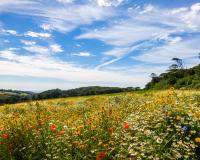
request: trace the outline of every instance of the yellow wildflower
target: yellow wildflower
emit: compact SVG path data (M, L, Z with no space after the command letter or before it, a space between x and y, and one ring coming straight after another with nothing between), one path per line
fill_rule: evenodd
M196 137L198 138L195 138L195 142L198 142L199 144L200 140L200 137Z

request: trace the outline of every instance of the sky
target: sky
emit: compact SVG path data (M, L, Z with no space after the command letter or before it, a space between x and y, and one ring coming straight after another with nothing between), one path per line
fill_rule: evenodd
M183 59L184 66L188 68L193 66L199 64L198 54L200 50L200 4L199 0L0 0L0 88L22 90L37 91L41 91L54 88L67 89L88 86L95 86L142 87L151 79L149 75L153 72L159 74L166 71L172 63L172 58L177 57Z

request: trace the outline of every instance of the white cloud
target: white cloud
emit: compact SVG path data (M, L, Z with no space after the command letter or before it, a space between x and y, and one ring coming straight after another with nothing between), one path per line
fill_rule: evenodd
M181 41L183 39L180 37L174 37L176 38L171 38L169 39L169 43L173 45Z
M181 7L183 8L179 8L173 9L171 13L174 14L175 14L187 11L190 10L186 7Z
M37 43L33 41L21 40L21 44L22 43L26 45L35 45Z
M189 34L198 32L200 29L200 3L191 5L191 7L169 9L156 7L152 5L148 5L143 7L139 7L133 8L128 11L129 17L125 20L110 24L107 28L95 30L96 31L88 31L76 37L78 39L97 39L103 42L108 45L112 46L113 49L107 51L102 54L109 56L113 56L117 58L121 57L121 59L126 55L131 53L134 54L134 51L139 48L139 49L144 51L147 50L144 55L138 56L140 60L148 61L150 63L154 63L156 59L162 59L162 55L156 54L153 52L167 54L164 50L168 50L168 45L174 52L177 49L182 50L179 42L184 41L188 38L180 35L188 32ZM180 51L180 53L187 54L184 52L190 53L194 53L190 45L184 46L185 51ZM97 66L97 68L101 68L103 66L109 65L115 62L115 58L107 63ZM172 53L167 56L163 56L169 60L173 57ZM148 53L147 53L149 49L151 51ZM176 53L172 52L174 54Z
M14 48L12 47L7 50L13 51L17 51L21 49L17 48Z
M46 31L50 31L52 28L50 24L43 24L39 26L41 27L41 28Z
M10 49L6 50L0 51L0 57L6 59L10 60L14 60L17 56L13 53L12 49Z
M154 10L156 8L152 5L150 4L146 6L145 6L143 10L140 12L138 13L142 14L150 12Z
M143 78L146 79L148 78L150 74L154 72L154 73L159 74L165 72L168 68L169 65L168 64L164 64L157 66L159 65L143 64L139 64L135 65L131 65L127 67L128 66L116 67L117 66L110 67L110 66L106 68L112 71L124 72L128 74L136 75L140 75L145 77Z
M104 20L115 15L115 11L111 8L108 9L103 7L99 7L98 5L94 5L91 3L78 4L70 3L67 5L51 5L54 3L49 3L48 1L44 1L24 0L11 0L5 1L3 0L2 6L1 4L0 7L0 12L9 12L24 15L36 16L41 18L40 22L43 22L46 26L41 26L44 28L48 30L49 29L57 30L63 32L68 32L82 25L86 25L91 24L95 21ZM31 35L35 36L32 32Z
M25 36L28 36L36 38L50 38L51 36L51 34L49 33L42 33L29 31L25 33Z
M63 50L60 45L56 44L52 44L48 47L46 47L39 45L34 44L36 43L29 42L25 42L25 45L27 45L22 48L26 50L29 52L33 53L40 54L44 55L49 56L55 53L63 52Z
M100 6L108 7L111 6L117 6L123 2L125 0L96 0L97 4Z
M148 27L141 23L133 22L133 20L132 19L128 19L128 20L121 23L112 25L110 28L105 29L96 31L97 32L90 32L81 35L76 38L79 39L98 39L106 43L107 44L115 46L121 46L126 47L124 46L129 46L139 41L147 40L156 37L157 34L165 32L168 32L168 30L164 28L161 28L157 26L154 26L148 25Z
M42 86L42 83L38 84L40 90L45 89L58 88L56 87L64 88L68 89L68 88L93 85L116 86L126 87L129 86L143 86L149 81L148 77L151 72L161 73L163 71L168 67L164 66L160 66L140 65L131 66L128 68L126 67L121 69L117 68L116 69L112 68L102 71L84 68L79 67L69 63L53 59L49 57L39 56L24 56L18 55L12 51L13 52L9 51L10 56L7 56L0 54L0 57L7 57L9 60L5 61L0 60L0 75L10 75L17 76L21 75L25 76L42 77L51 78L55 78L67 81L66 83L56 85L51 83L51 85L47 83ZM29 90L32 89L38 89L34 83L28 84L31 86L25 85L16 86L18 85L13 86L9 83L5 84L8 88L12 86L12 88L18 87L19 89L24 88ZM5 53L9 50L5 51L0 51L0 53ZM1 85L5 85L2 82ZM70 86L66 85L70 83Z
M118 61L122 58L120 57L113 59L105 62L95 67L96 71L97 70L103 67Z
M198 27L200 31L200 12L199 8L200 4L195 4L188 8L184 9L180 8L169 10L171 9L160 8L149 5L143 8L136 9L129 13L129 17L128 19L118 23L114 23L105 29L94 31L89 31L77 37L77 39L98 39L110 45L117 46L128 46L134 43L144 40L148 40L153 38L157 38L164 35L169 36L170 34L188 32L195 32ZM141 11L144 14L140 14ZM196 27L194 31L194 26Z
M170 63L172 58L174 57L178 57L182 59L189 59L192 57L196 57L200 50L199 42L200 38L194 38L192 39L179 41L174 44L170 44L170 43L163 46L157 47L154 48L141 55L134 57L131 58L138 60L145 62L152 63Z
M5 32L10 34L13 35L17 35L17 31L13 30L5 30Z
M0 60L0 75L7 75L20 76L18 75L29 76L38 77L55 78L60 79L72 82L77 84L84 85L82 84L105 85L111 84L114 85L121 86L126 87L124 86L139 85L143 85L146 81L140 76L131 76L124 73L120 73L109 71L100 71L92 69L82 68L72 64L58 60L56 60L50 57L42 56L38 55L26 56L19 55L12 51L12 52L8 50L3 50L5 51L0 51L0 57L4 57L8 60ZM6 55L6 54L10 54L11 55Z
M50 45L50 47L51 51L56 53L60 52L64 52L63 51L60 45L56 44L54 44Z
M191 5L191 7L178 8L170 9L155 7L154 8L152 11L146 14L138 15L140 16L130 15L136 20L141 20L149 23L150 24L156 23L158 25L166 26L170 27L170 29L175 31L176 32L194 32L200 29L200 11L199 9L200 3L196 3L196 4Z
M115 48L109 51L103 53L103 54L108 56L117 57L111 60L107 60L109 61L104 62L101 64L95 67L95 69L100 69L104 67L114 63L122 59L125 55L138 49L141 47L146 46L144 45L149 45L144 43L146 42L142 43L139 43L141 44L130 46L132 47L120 48Z
M2 8L2 11L7 10L6 7L9 5L13 5L11 6L15 8L20 5L21 6L32 5L38 3L31 0L1 0L0 3L0 8Z
M86 57L92 56L93 55L89 52L79 52L81 53L77 53L71 54L75 56Z
M121 47L117 47L109 51L102 53L105 55L117 57L120 58L118 57L122 57L133 50L135 50L131 47L124 47L126 48Z
M195 30L199 30L200 28L200 3L197 3L191 6L189 11L187 12L181 12L182 14L183 19L187 25L191 28Z
M72 3L75 1L73 0L56 0L57 2L65 4Z
M47 55L50 54L50 50L46 47L45 47L38 45L30 45L32 46L27 46L23 47L24 49L30 52L35 53Z
M4 29L0 28L0 34L11 35L16 35L14 36L18 35L17 31L8 29Z
M46 23L51 25L52 29L55 29L60 31L67 32L72 30L80 25L89 24L93 23L94 21L103 20L110 17L114 15L112 10L113 9L109 10L108 9L90 5L69 5L71 6L67 6L64 8L49 8L44 15L44 16L48 17L48 21L47 19Z

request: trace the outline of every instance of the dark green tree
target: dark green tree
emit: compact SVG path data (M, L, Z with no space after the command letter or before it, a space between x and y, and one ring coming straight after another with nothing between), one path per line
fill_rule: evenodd
M172 57L172 61L175 61L176 64L173 64L171 65L174 66L176 65L178 70L179 69L183 69L184 68L183 65L183 60L179 58L174 57L173 59Z

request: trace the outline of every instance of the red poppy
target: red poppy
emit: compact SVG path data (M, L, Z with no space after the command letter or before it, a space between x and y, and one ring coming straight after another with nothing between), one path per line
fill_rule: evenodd
M57 138L59 137L59 134L55 134L54 137Z
M124 122L123 128L126 129L130 128L129 127L129 126L128 122Z
M109 110L109 115L112 115L112 110Z
M108 128L108 132L112 133L113 132L113 128Z
M105 158L107 153L105 152L99 152L97 155L96 160L104 160L104 158Z
M6 133L2 135L3 139L7 139L10 138L10 135Z
M50 127L51 132L52 131L55 131L57 127L55 124L52 124Z
M63 131L62 129L60 132L61 135L64 135L65 133L64 129Z

